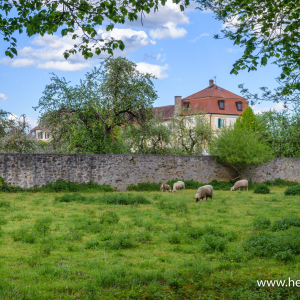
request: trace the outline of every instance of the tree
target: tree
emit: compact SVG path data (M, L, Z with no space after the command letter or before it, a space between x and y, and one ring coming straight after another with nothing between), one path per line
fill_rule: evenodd
M185 109L179 113L174 113L174 114L171 120L171 124L173 133L172 138L172 145L173 151L177 154L186 154L191 155L195 154L202 155L204 150L208 148L212 137L212 133L210 124L206 121L205 114L199 114L199 109L195 106L191 108Z
M229 167L233 173L235 177L231 180L241 179L243 170L248 167L254 165L258 165L266 162L273 157L271 148L258 141L259 137L255 132L239 127L230 127L221 130L217 134L212 143L210 154L217 157L218 161L223 163Z
M154 117L149 119L149 120L138 125L133 124L125 129L122 137L124 142L127 146L128 152L133 152L141 154L169 154L170 150L170 144L172 132L163 123L161 115L155 115Z
M32 36L36 34L52 34L60 30L62 36L69 34L74 41L74 48L67 50L64 54L65 58L68 58L70 54L81 52L86 59L93 56L93 52L98 55L103 51L107 51L111 55L116 48L124 49L124 45L122 41L111 38L106 40L97 32L98 26L105 26L107 31L113 30L115 24L124 24L126 20L133 21L138 19L138 15L141 14L141 18L152 10L156 11L159 4L165 5L166 0L148 0L138 1L132 0L126 1L122 0L117 2L113 0L102 1L96 0L34 0L30 1L0 0L0 33L9 44L5 54L12 58L17 54L17 41L13 36L15 32L22 33L25 28L27 36ZM189 0L174 0L179 4L182 11L189 4Z
M134 123L139 124L146 122L152 115L152 105L157 97L152 80L153 76L149 74L144 74L137 71L135 63L129 61L124 58L119 57L105 60L99 68L94 68L91 72L86 74L86 78L80 81L80 84L73 87L69 85L65 78L59 78L55 74L51 79L52 83L46 86L38 105L35 109L39 109L42 114L41 121L45 127L51 128L53 140L60 144L65 142L70 147L66 150L73 152L106 153L112 153L113 134L116 129L120 127L127 126Z
M197 0L200 10L211 9L216 15L216 19L221 20L225 23L226 27L222 32L222 37L232 40L235 44L245 48L244 55L234 63L231 73L236 74L241 70L246 69L249 71L257 70L258 65L266 66L267 62L273 59L278 66L282 69L281 78L282 79L296 71L299 75L300 63L300 25L299 21L300 15L300 7L298 2L293 1L253 0L255 1L237 0L222 1L216 0ZM298 84L282 90L283 93L290 93L292 88L300 90L300 85ZM222 38L216 34L215 38Z
M249 105L243 112L241 116L238 117L234 126L247 129L251 131L256 131L260 130L259 118L255 115L251 107Z
M14 116L10 118L5 120L5 126L3 134L0 139L0 148L2 152L26 153L35 152L38 150L38 146L36 142L33 138L28 135L29 125L24 115L20 117L16 117Z

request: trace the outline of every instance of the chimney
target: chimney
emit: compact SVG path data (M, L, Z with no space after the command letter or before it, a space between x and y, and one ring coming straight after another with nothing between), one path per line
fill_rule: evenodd
M209 87L212 87L210 86L214 85L214 80L210 79L209 82Z
M180 114L181 110L181 105L182 101L181 98L183 97L179 96L175 96L175 106L174 113L176 114Z

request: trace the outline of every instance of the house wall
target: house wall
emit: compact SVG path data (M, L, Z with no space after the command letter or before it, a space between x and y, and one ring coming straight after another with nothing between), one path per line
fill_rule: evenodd
M72 154L0 154L0 174L6 182L15 186L19 186L28 188L36 185L40 186L49 182L53 182L60 178L69 181L80 182L78 183L93 181L99 184L108 184L115 187L119 190L125 190L129 184L136 184L140 182L165 182L175 178L188 180L192 179L199 182L207 183L214 179L221 181L228 181L232 178L228 169L221 164L215 162L214 158L209 156L151 155L114 155L104 154L94 155ZM267 164L257 167L248 169L245 173L244 178L257 182L279 178L296 181L300 182L300 158L278 158Z

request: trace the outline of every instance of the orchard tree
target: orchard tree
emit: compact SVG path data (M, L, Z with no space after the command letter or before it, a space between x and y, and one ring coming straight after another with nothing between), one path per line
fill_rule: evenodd
M202 155L204 151L208 149L210 143L212 138L212 133L210 124L206 121L205 114L199 114L199 110L195 105L195 107L184 109L179 113L174 113L174 114L171 120L172 132L173 132L172 139L172 147L173 151L177 154L186 154L191 155L195 154Z
M35 109L39 109L42 114L41 121L45 127L49 128L53 137L53 141L60 143L66 142L69 146L68 151L98 153L113 153L112 146L114 135L118 128L132 124L140 124L145 122L152 117L152 104L156 100L157 96L152 80L153 76L147 73L145 74L139 72L134 63L124 58L119 57L106 59L99 68L94 68L77 86L71 86L66 80L55 75L51 78L52 83L46 86L38 105Z
M21 33L25 30L28 36L49 34L53 34L60 31L62 36L70 35L74 41L74 47L65 51L64 55L66 59L71 54L81 52L86 59L93 56L93 52L98 55L103 51L107 51L111 55L116 48L124 49L124 43L120 40L108 39L104 39L102 35L97 33L98 26L104 26L107 31L111 31L115 24L124 24L126 20L134 21L148 13L158 10L158 4L164 5L166 0L142 0L144 1L126 0L117 1L111 0L104 1L94 0L34 0L30 1L0 0L0 33L8 43L8 47L4 54L12 58L17 54L17 39L14 37L15 33ZM189 0L176 0L172 2L179 4L182 12L189 3Z
M241 116L238 117L234 125L236 127L238 127L248 129L248 130L257 132L257 131L261 130L260 121L260 120L254 113L251 107L249 105L243 112Z
M238 127L231 127L220 130L215 137L211 145L210 154L217 157L218 161L225 164L230 168L234 175L232 181L242 178L243 170L250 166L262 164L272 159L273 157L272 151L270 147L260 142L259 141L259 136L255 132L236 126Z
M161 115L156 114L146 122L141 123L140 125L134 124L124 129L124 133L122 137L124 142L127 146L127 151L142 154L169 154L170 150L170 144L171 140L172 132L167 126L163 124L163 120Z

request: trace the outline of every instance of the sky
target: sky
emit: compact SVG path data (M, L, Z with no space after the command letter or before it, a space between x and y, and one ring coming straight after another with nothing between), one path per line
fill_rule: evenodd
M142 23L140 19L134 22L128 22L115 28L111 33L103 33L124 40L125 46L125 51L117 50L114 56L122 56L136 63L139 71L151 73L157 77L154 82L158 97L153 106L164 106L174 104L174 96L186 97L208 87L210 79L214 79L217 85L239 95L241 90L237 86L242 83L253 93L259 92L259 87L266 86L272 89L276 87L275 78L280 75L280 70L275 65L269 64L252 72L242 71L237 75L230 75L233 63L243 54L243 49L226 39L217 40L212 37L223 29L223 22L215 20L213 13L200 11L195 9L196 5L192 3L185 11L181 13L179 6L168 0L165 6L160 6L158 11L145 16ZM25 113L32 127L36 125L40 114L32 108L37 105L46 85L50 83L51 73L64 77L74 85L78 83L81 78L95 66L99 65L101 56L86 60L79 54L72 56L66 61L63 56L64 50L72 48L73 42L68 36L62 37L59 33L42 37L38 35L29 38L24 34L15 36L18 41L18 56L12 59L5 57L4 53L8 45L5 41L0 43L0 108L19 116ZM268 102L253 106L255 113L272 108L282 109L282 105ZM98 27L98 34L102 33L105 28Z

